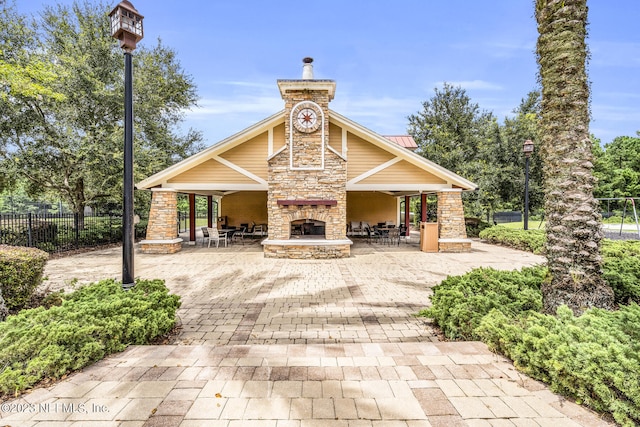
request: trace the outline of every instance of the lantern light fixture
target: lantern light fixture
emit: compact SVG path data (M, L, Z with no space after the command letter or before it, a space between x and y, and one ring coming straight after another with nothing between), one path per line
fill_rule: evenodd
M534 144L531 140L527 139L523 144L523 152L526 156L530 156L533 153L534 149Z
M143 17L128 0L122 0L109 14L111 25L111 35L120 41L120 48L130 51L135 50L137 44L143 37Z

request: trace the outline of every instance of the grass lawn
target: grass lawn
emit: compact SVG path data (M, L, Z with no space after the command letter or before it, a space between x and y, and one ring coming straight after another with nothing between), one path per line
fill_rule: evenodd
M524 229L524 222L520 222L500 223L497 225L512 229ZM531 220L530 218L529 223L529 229L544 229L545 223L538 220Z
M498 225L506 228L513 229L524 229L524 222L512 222L510 223L499 223ZM545 221L533 220L529 220L529 229L544 229L545 225ZM611 230L619 230L621 225L620 223L604 223L605 228ZM635 230L636 226L634 221L633 220L629 221L625 221L624 226L624 230L628 229Z

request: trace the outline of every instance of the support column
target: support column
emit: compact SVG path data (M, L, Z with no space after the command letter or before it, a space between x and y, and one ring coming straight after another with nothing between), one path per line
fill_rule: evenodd
M189 193L188 197L189 201L189 245L196 245L196 208L195 197L196 197L194 193Z
M437 205L439 230L439 252L469 252L471 249L471 240L467 238L464 216L464 210L461 195L461 190L457 189L441 190L437 195L438 201Z
M146 235L146 239L140 242L140 248L143 253L152 253L161 254L174 253L180 251L182 246L182 239L177 236L177 193L174 189L156 188L152 188L152 198Z
M213 196L209 195L208 197L207 195L207 227L212 228L213 228L213 220L212 216L213 210Z
M405 216L404 221L406 229L407 227L406 235L409 236L410 230L410 203L411 197L409 196L405 196Z
M421 193L421 222L426 222L427 220L427 211L428 207L427 202L427 194L425 193Z

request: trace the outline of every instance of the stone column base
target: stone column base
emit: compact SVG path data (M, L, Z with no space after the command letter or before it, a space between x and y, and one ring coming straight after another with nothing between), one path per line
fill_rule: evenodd
M264 257L269 258L304 259L325 259L344 258L350 256L350 247L353 243L350 239L340 240L301 239L281 240L273 240L267 239L262 242L264 249Z
M438 240L439 252L459 253L471 251L471 240L469 239L442 238Z
M152 254L170 254L178 252L181 250L183 241L180 237L175 239L167 240L144 240L140 242L141 253Z

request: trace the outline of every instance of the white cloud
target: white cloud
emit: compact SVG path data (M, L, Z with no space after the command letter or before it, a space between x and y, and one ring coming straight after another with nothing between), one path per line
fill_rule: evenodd
M243 87L252 88L256 88L264 90L272 91L274 87L274 83L265 83L246 81L217 81L212 84L227 86Z
M630 92L598 92L598 96L603 97L618 99L632 100L639 99L640 99L640 93Z
M417 98L395 98L387 96L378 97L368 96L355 97L344 95L332 102L330 108L343 115L353 120L377 133L385 135L394 134L405 134L408 124L408 116L415 113L422 108L421 100Z
M609 105L597 104L592 106L593 116L599 120L606 121L629 122L640 123L640 111L621 106L615 106Z
M207 98L199 100L198 106L185 113L190 119L211 119L211 116L235 114L240 113L260 113L265 115L265 117L278 111L283 108L283 103L280 98L260 96L251 97L244 95L244 96L229 98Z
M450 45L453 49L465 50L480 54L486 57L502 59L506 59L519 57L523 55L534 55L536 43L535 38L525 41L517 41L507 42L501 41L482 43L478 43L473 41L462 43L455 43Z
M640 43L628 42L592 42L589 46L591 54L591 65L603 67L636 67L640 66Z
M455 86L459 86L464 89L487 90L503 90L502 86L497 84L482 80L468 80L466 81L448 81L445 83ZM436 85L437 87L443 86L445 82L437 82Z

